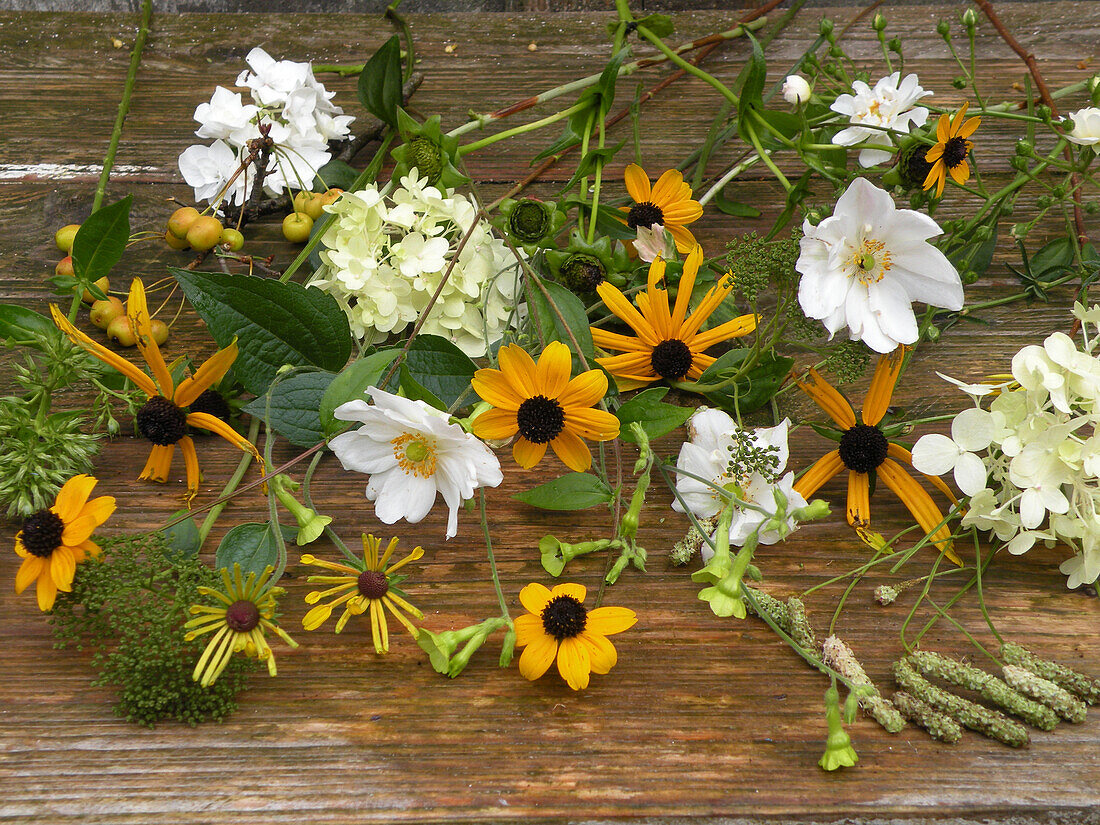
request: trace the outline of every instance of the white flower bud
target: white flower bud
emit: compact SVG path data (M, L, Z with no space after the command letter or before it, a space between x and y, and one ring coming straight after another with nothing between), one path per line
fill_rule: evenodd
M786 101L793 105L804 104L809 100L811 93L811 88L808 82L804 78L799 75L790 75L785 80L782 89L783 96Z

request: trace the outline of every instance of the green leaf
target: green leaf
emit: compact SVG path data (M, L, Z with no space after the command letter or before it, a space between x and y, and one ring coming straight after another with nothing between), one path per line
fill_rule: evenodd
M346 315L334 298L318 289L254 276L201 272L170 268L194 309L204 320L219 346L228 346L236 337L239 353L232 370L247 391L262 397L281 366L312 366L335 373L344 368L351 351L351 334Z
M539 486L531 490L513 495L513 499L541 509L565 511L578 510L609 502L612 496L610 489L593 474L573 472Z
M721 389L705 393L705 397L717 406L730 411L737 410L743 415L758 409L768 402L782 384L793 365L793 359L779 356L770 351L763 354L757 364L735 383ZM732 349L723 355L703 373L699 380L701 384L717 383L733 375L750 353L750 349Z
M320 371L295 374L274 384L270 392L270 406L266 395L258 397L243 407L244 411L264 421L292 444L302 447L310 447L325 439L319 415L321 400L336 376L331 372ZM270 409L270 421L267 417Z
M447 411L447 406L441 400L415 380L406 365L402 364L400 370L400 385L402 394L411 400L424 402L438 410Z
M402 76L399 39L395 34L376 51L368 61L359 77L358 86L358 96L361 103L380 120L392 127L397 128L397 111L402 103Z
M636 422L641 426L650 440L658 438L680 426L694 413L695 409L665 403L661 400L668 393L668 388L657 387L644 390L621 405L616 414L621 423L620 436L624 441L637 442L628 425Z
M598 161L605 166L625 144L625 139L614 146L606 146L601 149L592 149L582 157L572 178L560 189L561 193L565 193L575 187L581 178L594 173Z
M185 558L196 558L201 546L199 531L193 518L189 517L163 531L166 546L168 550L174 556ZM172 514L171 519L186 515L189 511L181 510Z
M711 200L719 211L725 214L737 217L746 218L758 218L762 214L761 210L749 205L734 201L727 197L723 189Z
M754 109L760 111L764 109L763 94L767 69L763 51L759 43L751 33L746 32L746 36L751 45L751 50L744 81L740 91L738 110L738 126L741 135L748 135L750 130L760 135L762 128L753 123L750 112Z
M0 304L0 341L10 340L17 344L31 346L42 350L41 342L44 338L58 336L60 332L51 319L24 307L11 304Z
M350 190L358 177L359 173L356 169L343 161L334 158L317 170L317 176L313 186L314 191L322 191L332 188L338 188L346 190Z
M370 386L377 386L383 375L393 361L400 353L400 349L392 348L369 354L355 361L342 370L329 385L321 399L319 406L319 417L322 430L325 436L331 436L343 428L346 423L334 417L335 409L346 402L354 400L366 400L365 393Z
M560 312L562 319L552 308L545 295L537 287L532 290L534 309L538 316L538 321L548 340L557 340L566 344L572 352L574 348L566 328L572 332L582 352L591 363L594 356L594 350L590 327L584 305L580 298L562 285L545 279L542 283ZM574 373L584 368L576 354L573 351ZM564 317L566 324L562 323Z
M675 29L672 17L664 14L655 13L647 16L636 21L639 26L643 26L648 29L659 38L666 38L674 33Z
M444 409L450 408L469 389L473 375L477 368L473 361L454 344L440 336L421 334L414 339L406 355L403 365L403 370L407 369L409 376L424 390L444 405ZM472 403L476 397L471 394L467 396L467 403Z
M1071 267L1074 260L1074 247L1070 239L1066 235L1050 241L1030 257L1030 269L1035 278L1053 277L1057 275Z
M267 566L277 567L279 559L279 552L271 523L243 523L232 528L224 537L216 552L215 561L215 569L227 568L232 572L234 563L240 564L243 575L254 572L259 576ZM284 525L280 525L284 540L294 541L296 537L296 530Z
M116 264L120 261L128 241L130 232L129 215L132 203L132 194L119 201L97 210L84 221L74 238L72 253L74 271L78 280L87 284L107 275Z

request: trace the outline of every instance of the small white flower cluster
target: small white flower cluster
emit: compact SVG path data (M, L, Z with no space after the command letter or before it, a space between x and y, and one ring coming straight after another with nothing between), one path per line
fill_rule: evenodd
M907 133L914 127L924 126L929 113L925 107L913 107L917 100L934 93L921 88L916 74L909 74L902 80L899 71L878 80L873 89L859 79L853 82L854 95L844 94L838 96L830 108L834 111L848 116L851 125L837 133L832 140L834 144L849 146L860 144L864 146L859 155L859 164L865 168L891 160L892 138L888 130Z
M275 60L261 48L253 48L245 59L251 68L238 75L236 85L248 88L253 102L245 105L240 94L218 86L209 102L198 105L193 118L201 124L195 133L200 138L214 139L211 145L191 145L179 157L179 167L184 179L195 191L196 200L213 202L229 186L223 196L228 203L242 205L251 193L255 176L251 167L234 178L243 159L249 155L248 142L261 136L260 123L270 127L269 136L275 145L263 185L266 194L277 196L287 189L310 189L319 169L330 160L329 141L343 139L349 135L349 125L354 118L343 114L342 109L330 101L334 95L315 79L310 64Z
M734 482L740 489L738 496L748 505L735 510L730 528L730 543L741 547L752 533L777 514L779 506L772 491L780 489L789 510L805 507L808 502L793 488L794 472L783 474L788 458L787 434L790 422L786 419L773 428L758 428L750 432L741 430L733 419L723 411L703 407L688 422L690 441L683 443L677 462L677 491L681 497L671 505L678 512L685 512L684 504L698 520L712 518L724 508L727 500L715 489ZM759 534L759 544L774 545L781 537L776 529ZM792 531L798 525L789 515L786 526ZM704 546L703 559L708 560L712 552Z
M517 262L503 242L492 234L490 225L478 219L478 208L460 193L446 196L419 176L415 167L388 198L373 185L344 195L324 209L335 217L322 238L321 265L310 283L334 296L348 315L353 334L368 342L403 330L421 315L443 278L461 238L474 227L420 332L446 337L471 357L482 356L516 319L520 277Z
M1076 303L1073 315L1082 322L1083 348L1079 349L1072 338L1059 331L1047 337L1042 346L1028 345L1012 359L1012 382L995 387L959 385L973 398L976 407L962 411L953 421L951 438L935 434L922 437L913 448L913 465L922 472L939 476L952 471L959 487L971 500L961 524L992 532L1011 554L1023 554L1040 541L1051 547L1061 540L1076 552L1060 566L1071 588L1096 581L1100 574L1100 408L1100 305L1088 309ZM981 399L993 395L988 411L981 406Z

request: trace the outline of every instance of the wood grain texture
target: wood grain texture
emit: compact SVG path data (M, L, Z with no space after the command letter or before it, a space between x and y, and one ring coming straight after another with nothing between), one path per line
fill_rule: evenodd
M827 685L757 621L717 620L699 600L685 570L669 566L666 553L687 527L663 486L655 482L643 515L640 542L650 551L649 573L626 572L605 601L638 609L639 625L615 639L620 663L579 695L551 675L534 684L495 666L500 637L490 641L456 681L436 675L413 641L395 634L388 658L373 655L368 627L353 622L342 635L301 630L306 568L290 564L284 623L303 647L277 650L279 678L255 677L236 715L220 726L136 728L112 716L110 691L92 687L87 655L57 650L31 596L0 586L0 821L58 823L309 823L468 821L596 821L625 818L780 819L785 821L970 816L984 820L1093 822L1100 799L1100 721L1034 734L1031 748L1015 752L968 733L956 747L937 744L912 727L893 737L863 718L850 729L862 761L854 769L827 775L815 767L824 743L822 696ZM390 34L374 17L184 15L156 18L117 162L139 170L112 183L112 195L135 192L134 227L157 228L170 210L169 195L187 199L174 159L192 140L192 112L216 84L231 85L249 48L260 43L281 58L359 62ZM128 40L134 18L121 15L0 15L0 107L5 123L0 170L44 163L99 164L110 130L128 57L109 38ZM605 16L429 15L412 20L426 79L414 105L454 126L472 106L489 111L601 67ZM432 631L456 628L493 614L495 603L474 513L461 514L459 537L444 542L445 515L438 509L418 525L381 526L363 495L365 478L344 473L330 455L316 476L314 493L347 540L368 529L426 547L407 587ZM1058 549L997 561L985 582L986 596L1001 632L1067 664L1100 676L1098 599L1065 589ZM56 260L52 229L86 215L94 185L90 177L59 181L54 173L23 172L0 181L0 298L43 310L50 296L43 282ZM1004 369L1013 351L1069 324L1067 291L1048 305L1000 307L950 331L906 376L896 404L919 414L954 412L964 401L933 374L936 369L968 379ZM505 483L490 493L493 538L511 610L521 612L516 594L527 581L548 581L538 562L537 541L548 532L570 541L601 535L609 520L605 513L557 514L532 510L508 497L562 472L552 460L525 474L502 451ZM1052 87L1082 79L1095 69L1100 7L1089 2L1004 5L1004 20L1037 55ZM777 596L798 593L864 562L867 551L837 515L758 555L766 589ZM183 488L181 463L167 486L137 483L147 445L121 437L106 446L99 462L100 489L120 502L104 533L156 528L178 507ZM932 558L920 553L906 569L869 575L854 592L838 628L886 693L910 596L885 609L872 602L873 587L924 574ZM652 104L644 137L648 169L672 164L703 136L718 102L698 81L680 81ZM890 29L905 38L907 62L941 105L961 102L934 22L959 10L948 5L889 9ZM522 176L543 135L475 156L470 167L484 196L492 197ZM993 97L1010 97L1025 68L982 26L983 71ZM199 441L204 480L198 501L212 501L239 457L217 438ZM778 79L817 33L817 11L801 14L768 52ZM116 286L135 274L149 280L188 259L151 244L127 253ZM979 159L992 176L1007 173L1011 130L991 124L979 134ZM284 266L293 256L272 220L249 231L249 249ZM166 350L169 356L213 350L199 322L186 313ZM253 492L232 502L209 546L233 523L267 519L263 499ZM779 189L755 172L731 194L776 214ZM875 528L890 536L908 524L904 508L881 489L873 501ZM697 235L712 250L753 224L707 214ZM684 40L729 26L725 13L695 11L676 18ZM804 467L829 446L805 427L792 438L792 468ZM822 637L841 589L835 585L808 597L809 612ZM746 56L743 43L720 49L706 65L732 81ZM928 634L928 648L971 654L963 637L943 623ZM597 588L605 560L588 557L569 566L567 578ZM1013 286L1001 263L967 297L995 298ZM873 77L879 69L871 31L858 29L849 38ZM975 601L967 597L952 615L988 643ZM324 79L356 115L352 80ZM792 397L782 408L796 418L815 417L808 403ZM13 580L18 559L2 551L0 582ZM563 164L538 191L549 196L570 173ZM842 511L843 486L834 481L821 492ZM938 216L964 214L966 202L956 198ZM657 444L661 454L674 454L679 440L670 436ZM949 579L932 591L944 600L954 592ZM647 88L663 75L652 69L640 77ZM7 547L17 525L7 524L0 532ZM841 24L856 10L829 10Z

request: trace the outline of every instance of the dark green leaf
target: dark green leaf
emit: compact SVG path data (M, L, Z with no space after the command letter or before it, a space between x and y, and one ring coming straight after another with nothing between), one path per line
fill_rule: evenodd
M712 200L718 210L725 214L737 217L748 218L757 218L762 214L761 210L749 205L731 200L726 196L723 188Z
M73 266L77 279L86 284L108 275L111 270L121 259L129 238L130 229L129 214L133 197L129 195L119 201L98 210L83 222L74 239L72 250Z
M264 421L292 444L302 447L311 447L325 438L319 415L321 400L335 377L334 373L322 371L295 374L274 384L270 392L270 405L266 395L258 397L244 407L244 411ZM267 417L270 409L270 421Z
M752 121L751 110L760 111L764 109L762 94L766 79L766 64L762 48L751 33L745 32L751 46L751 50L744 81L741 88L738 107L738 127L742 135L747 136L750 131L760 134L762 127Z
M358 86L358 98L365 108L383 122L395 128L397 127L397 110L402 104L402 76L399 38L395 34L369 59L359 77Z
M394 348L380 351L362 357L349 365L334 378L321 399L319 406L319 417L322 430L326 436L331 436L343 428L346 423L334 417L335 409L346 402L354 400L367 400L365 394L368 388L377 385L390 365L401 351Z
M261 397L282 365L311 366L332 372L338 372L346 363L351 351L351 334L346 316L335 299L318 289L249 275L231 275L170 269L193 307L204 320L217 343L224 348L236 337L239 351L233 370L245 389Z
M198 555L201 545L199 531L193 518L189 517L163 531L166 546L171 555L188 558L193 558ZM171 520L187 514L187 511L181 511L172 514Z
M9 304L0 304L0 341L10 340L18 344L33 346L41 350L40 341L48 337L54 337L61 333L50 319L25 307Z
M532 290L534 308L541 328L547 335L548 340L557 340L566 344L572 352L574 348L566 327L572 332L582 352L591 364L594 357L594 351L590 327L583 302L563 285L550 281L543 281L542 283L567 324L554 312L547 299L537 287ZM574 351L574 373L584 368Z
M1074 257L1074 247L1069 237L1063 236L1050 241L1031 256L1030 261L1031 273L1037 278L1048 278L1056 276L1073 265Z
M573 472L548 482L526 492L515 494L513 498L529 505L549 510L562 510L567 511L585 509L611 500L611 490L593 474Z
M402 364L400 370L400 384L402 392L407 398L415 401L420 400L437 409L446 411L447 407L441 400L414 379L406 364Z
M317 171L317 177L313 185L314 191L322 191L332 188L338 188L346 190L350 190L358 177L359 173L354 167L338 159L332 159Z
M744 415L764 406L780 387L793 366L793 359L779 356L770 351L761 355L760 360L746 374L730 385L704 394L715 405L730 411L737 411ZM746 349L733 349L723 355L705 371L699 380L701 384L717 383L735 374L752 350Z
M601 149L593 149L584 155L579 163L576 171L571 179L561 189L562 193L569 191L575 187L581 178L594 173L597 163L606 165L625 144L625 139L614 146L606 146Z
M215 569L227 568L232 572L234 563L239 564L244 575L254 571L259 576L267 566L277 567L279 559L278 548L271 523L246 523L235 526L227 533L216 551ZM280 524L284 540L294 541L296 537L296 530Z
M664 435L683 424L695 412L694 408L679 406L665 403L661 400L668 393L668 388L655 387L643 391L621 405L616 414L621 423L620 436L624 441L636 441L628 425L635 422L640 424L649 439L653 440Z
M473 361L453 343L439 336L423 334L414 339L407 353L403 366L414 381L447 408L455 404L471 385L471 380L477 368ZM465 396L468 404L476 398L472 394Z

